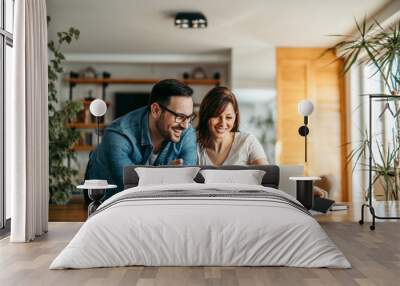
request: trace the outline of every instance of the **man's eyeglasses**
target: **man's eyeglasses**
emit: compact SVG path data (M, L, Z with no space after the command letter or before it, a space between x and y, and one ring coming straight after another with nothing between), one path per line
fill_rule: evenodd
M163 109L169 112L175 116L175 122L178 123L182 123L188 121L189 121L190 124L196 117L196 114L192 113L194 114L188 115L190 116L181 113L177 113L169 109L163 105L159 103L157 104Z

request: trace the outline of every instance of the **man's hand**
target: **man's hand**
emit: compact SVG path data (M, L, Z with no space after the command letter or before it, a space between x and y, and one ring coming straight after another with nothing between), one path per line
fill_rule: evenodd
M172 161L171 160L170 165L183 165L183 159L177 159Z
M315 197L324 198L325 196L325 191L321 189L318 187L314 186L313 191L314 198Z

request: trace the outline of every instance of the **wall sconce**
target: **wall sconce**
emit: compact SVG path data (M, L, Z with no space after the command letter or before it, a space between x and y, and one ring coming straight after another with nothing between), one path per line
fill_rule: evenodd
M298 130L299 134L305 138L305 162L307 162L307 135L309 134L309 130L307 126L308 124L308 118L312 113L314 109L314 106L312 102L308 100L303 100L299 102L298 107L298 113L304 117L304 125L299 128Z
M107 106L105 102L103 100L99 99L94 99L90 104L89 109L91 114L96 117L96 126L97 140L97 144L99 144L99 138L100 134L99 129L99 121L100 117L104 116L107 110Z

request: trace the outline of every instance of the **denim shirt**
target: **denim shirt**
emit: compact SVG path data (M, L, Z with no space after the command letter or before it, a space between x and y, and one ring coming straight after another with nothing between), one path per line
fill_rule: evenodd
M96 150L89 155L89 161L85 177L88 179L102 179L107 180L109 184L113 184L117 185L117 189L111 189L106 192L105 199L110 197L114 194L123 190L123 171L124 167L132 165L146 165L153 150L148 124L149 118L149 114L147 106L133 111L112 122L110 126L106 128L101 143L97 146ZM183 165L194 165L197 163L196 142L196 136L194 128L190 127L182 132L181 139L177 144L170 141L164 143L153 165L168 165L172 160L183 159Z

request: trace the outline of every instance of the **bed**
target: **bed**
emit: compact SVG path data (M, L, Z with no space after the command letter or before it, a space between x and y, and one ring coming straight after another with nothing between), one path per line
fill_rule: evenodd
M50 269L109 267L137 265L152 266L273 266L351 268L350 264L343 254L330 239L318 223L304 207L290 195L278 189L279 183L279 167L272 165L266 166L224 166L217 169L242 170L256 169L265 171L260 185L229 183L205 183L202 175L198 173L193 183L146 185L138 185L139 178L136 167L127 167L124 171L124 180L125 190L106 200L84 224L75 236L50 265ZM202 170L216 169L210 166L201 166Z

